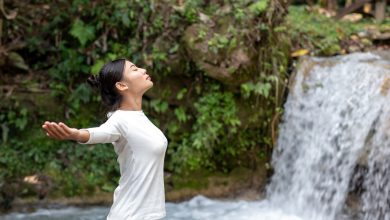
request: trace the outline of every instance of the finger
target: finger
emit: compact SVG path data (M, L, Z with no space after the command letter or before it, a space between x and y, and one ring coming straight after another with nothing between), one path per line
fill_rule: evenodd
M51 126L50 122L46 121L45 122L42 126L43 129L48 130L48 129L51 130L52 129Z
M42 128L46 128L49 122L47 121L46 121L42 124Z
M69 135L67 133L63 128L64 127L62 127L57 124L54 125L57 131L62 137L63 138L68 138Z
M57 135L58 133L59 138L62 139L66 138L67 134L63 132L63 130L58 124L54 123L52 124L53 126L53 130Z
M59 125L67 135L68 135L72 134L72 130L65 124L61 122L60 121Z
M59 138L57 134L53 132L53 128L50 122L46 121L44 125L42 127L45 131L46 135L50 138L58 140Z
M55 138L48 132L46 132L46 135L51 138Z
M49 129L48 129L47 125L43 125L42 127L45 133L47 133Z
M45 132L46 134L48 130L50 130L49 126L47 124L43 124L42 127L42 128Z
M54 139L58 140L58 139L55 134L54 134L49 130L47 130L46 135L51 138Z
M60 139L61 139L61 135L57 130L54 125L56 124L53 122L51 122L49 126L48 124L48 129L49 133L53 135L55 138Z

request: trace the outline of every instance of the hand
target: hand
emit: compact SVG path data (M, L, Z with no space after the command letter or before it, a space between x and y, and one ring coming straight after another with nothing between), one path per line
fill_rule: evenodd
M78 141L80 132L78 129L73 128L69 128L68 126L61 122L60 123L50 122L46 121L42 126L42 127L45 131L47 136L54 139L59 140L73 140Z

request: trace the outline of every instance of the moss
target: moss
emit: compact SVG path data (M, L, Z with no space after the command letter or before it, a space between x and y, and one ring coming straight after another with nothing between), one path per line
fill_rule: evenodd
M292 6L289 7L289 12L286 18L288 27L289 25L288 31L295 47L308 49L311 51L311 55L331 56L346 52L343 52L349 48L342 48L348 45L345 43L348 42L351 36L358 34L360 32L367 32L370 28L379 31L385 31L388 24L386 21L381 23L376 22L371 18L364 18L357 22L353 22L342 20L336 20L332 17L328 17L317 12L316 7L312 7L310 12L305 6ZM363 45L369 46L373 45L372 40L365 38L362 42Z
M259 190L264 189L267 179L267 171L265 161L259 161L256 169L251 169L244 167L237 167L228 173L197 171L190 174L192 175L178 176L171 176L166 179L166 191L167 195L166 197L168 201L179 201L191 198L196 195L201 194L209 197L226 198L233 198L242 197L245 199L258 199L258 196L262 196ZM253 192L254 189L256 192L256 197L250 196L249 197L248 192ZM168 186L173 184L173 188Z
M172 181L173 189L177 190L185 188L200 190L199 189L207 188L209 184L207 177L211 174L206 171L197 171L195 172L191 172L191 175L176 176L176 175L172 177Z

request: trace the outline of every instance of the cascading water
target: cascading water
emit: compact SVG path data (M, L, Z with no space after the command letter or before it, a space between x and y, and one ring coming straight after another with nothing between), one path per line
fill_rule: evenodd
M378 125L375 131L375 133L369 146L370 152L366 162L368 169L368 173L364 175L364 181L363 186L365 190L362 197L362 212L364 216L363 220L390 220L390 114L383 114L379 121ZM390 112L390 102L384 108L386 113Z
M390 90L390 53L359 53L331 58L307 58L301 62L292 81L279 134L278 142L273 157L274 174L267 190L267 199L253 202L239 201L217 201L198 196L189 201L177 204L167 203L167 220L343 220L390 220ZM34 213L26 214L14 213L0 218L5 220L26 219L68 219L76 220L85 219L104 219L109 208L91 208L87 210L81 209L68 208L60 210L40 210ZM355 208L356 215L352 216L349 208L344 204L355 185L364 192L357 196L359 204Z
M332 220L344 218L342 212L349 191L349 187L355 166L361 155L367 151L367 143L373 143L368 167L369 171L366 180L367 191L363 197L365 209L365 220L389 219L390 164L389 137L383 133L390 132L390 100L387 95L390 77L390 63L384 60L381 56L368 53L364 54L358 54L329 58L311 58L304 61L295 76L288 99L285 105L285 111L280 128L280 134L277 147L274 152L273 162L275 173L267 191L270 204L281 209L286 213L297 216L305 220ZM383 210L383 214L377 214L379 209ZM387 125L387 132L383 125Z

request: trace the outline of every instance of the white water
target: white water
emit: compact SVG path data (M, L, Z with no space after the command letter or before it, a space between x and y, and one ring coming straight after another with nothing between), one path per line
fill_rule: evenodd
M373 137L369 144L370 152L368 159L368 172L364 176L364 181L363 185L366 190L363 194L362 199L362 211L364 215L364 220L390 220L390 114L382 114L382 116L378 121ZM390 112L390 102L384 108L384 112Z
M369 171L365 179L365 186L366 190L363 196L363 206L364 220L374 220L372 219L390 220L390 152L389 127L387 127L387 132L384 136L380 135L382 134L376 135L380 137L374 137L373 144L373 148L368 160L369 160ZM390 122L390 118L386 117L387 122ZM384 145L388 148L383 148ZM379 143L376 141L380 141Z
M305 220L330 220L339 219L347 197L351 178L357 161L364 151L367 139L382 115L389 115L389 110L385 106L390 104L387 94L381 94L382 85L390 75L389 69L384 68L386 63L379 56L371 54L353 54L347 56L328 59L313 59L303 63L296 77L295 82L285 105L284 123L280 125L280 135L277 148L274 153L273 164L275 168L275 174L268 189L269 200L273 206L282 208L285 212L299 216Z
M202 196L198 196L188 201L176 204L172 203L167 203L166 207L167 215L165 219L170 220L268 220L272 219L285 220L300 220L299 218L292 216L285 215L281 210L270 210L267 203L263 201L254 202L240 201L226 201L212 200ZM97 207L85 209L77 208L52 209L41 209L33 213L27 214L17 213L13 213L7 216L0 217L3 220L84 220L104 220L108 212L108 207Z
M390 99L387 91L390 86L390 62L377 55L357 53L333 58L311 58L301 63L290 91L280 129L278 144L274 151L273 164L275 173L267 190L267 199L263 201L248 202L244 201L225 201L211 200L200 196L179 204L167 203L167 219L174 220L330 220L353 219L344 212L349 209L345 204L349 193L353 175L358 161L363 161L367 153L366 163L361 162L366 171L360 174L364 179L363 186L364 190L356 219L363 220L390 220ZM15 213L0 218L5 220L24 219L67 219L71 220L104 219L108 209L100 207L85 210L72 208L57 210L40 210L31 214L21 214ZM385 85L388 78L389 85Z

